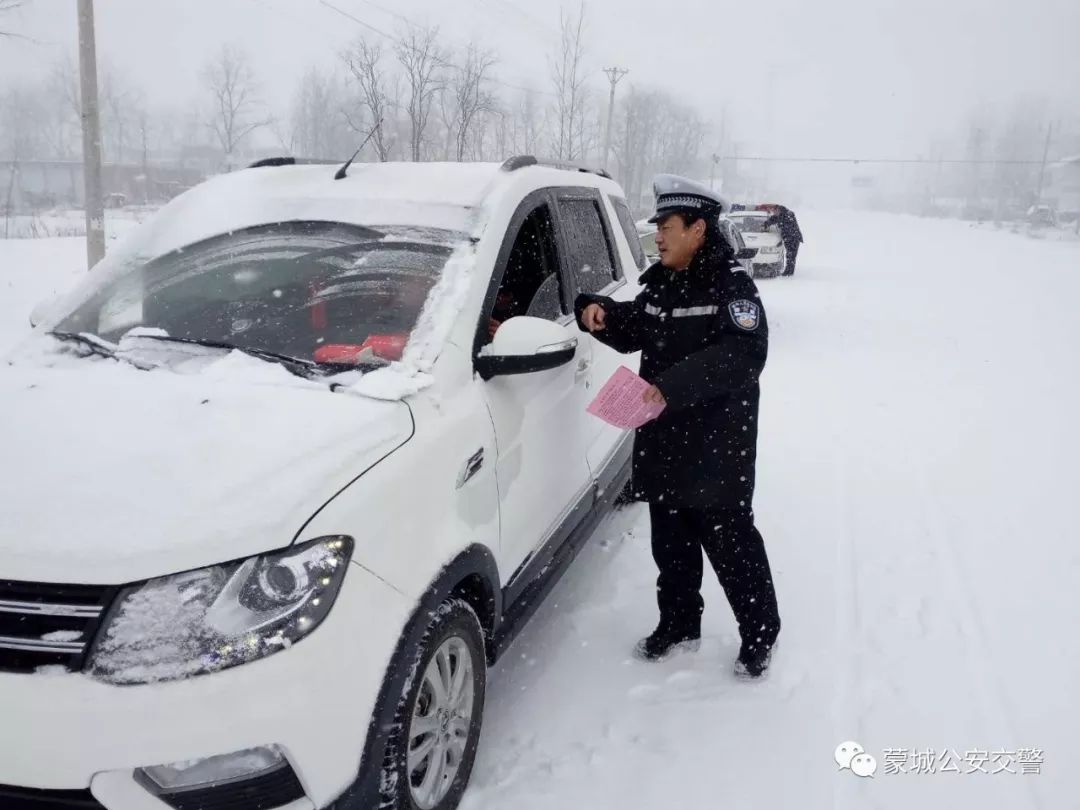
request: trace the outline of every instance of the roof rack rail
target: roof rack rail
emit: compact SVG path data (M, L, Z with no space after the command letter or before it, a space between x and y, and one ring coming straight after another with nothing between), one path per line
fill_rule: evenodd
M532 155L517 155L506 160L501 167L502 171L512 172L530 166L541 166L598 175L607 179L612 179L610 174L605 170L595 168L572 162L547 159L540 159Z
M341 161L337 160L298 158L290 156L277 156L258 160L250 164L247 168L277 167L295 165L335 165Z

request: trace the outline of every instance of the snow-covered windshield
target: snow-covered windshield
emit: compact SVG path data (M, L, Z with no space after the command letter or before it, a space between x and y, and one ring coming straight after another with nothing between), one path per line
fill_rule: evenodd
M295 221L253 227L208 239L149 261L134 263L93 292L51 330L58 333L92 334L113 343L134 327L164 331L169 337L266 351L319 362L348 362L367 350L382 359L397 360L429 294L458 240L452 232L428 229L389 235L377 229L329 222Z
M765 223L769 220L767 215L745 215L743 216L732 216L731 218L743 233L765 233L771 231L771 227L766 227Z

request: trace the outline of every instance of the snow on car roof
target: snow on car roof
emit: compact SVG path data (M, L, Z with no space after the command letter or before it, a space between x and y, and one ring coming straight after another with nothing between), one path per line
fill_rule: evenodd
M499 178L499 163L382 163L352 165L346 178L334 181L335 165L305 165L248 169L212 178L173 200L133 235L132 244L126 246L144 256L156 256L220 234L267 223L294 220L323 220L373 226L395 225L443 229L471 234L479 230L479 211L488 189Z

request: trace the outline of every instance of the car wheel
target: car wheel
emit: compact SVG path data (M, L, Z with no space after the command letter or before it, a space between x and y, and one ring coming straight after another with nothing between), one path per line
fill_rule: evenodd
M388 741L381 782L384 806L404 810L452 810L457 807L469 781L479 741L485 696L486 664L481 624L473 608L462 599L448 599L436 609L417 651L412 669L400 698L391 736Z

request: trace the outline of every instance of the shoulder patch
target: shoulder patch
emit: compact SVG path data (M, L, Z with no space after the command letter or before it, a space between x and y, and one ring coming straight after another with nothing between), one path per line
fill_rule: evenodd
M760 309L759 305L751 301L744 299L740 299L730 303L728 308L733 321L739 328L745 331L753 331L757 329L760 319Z

